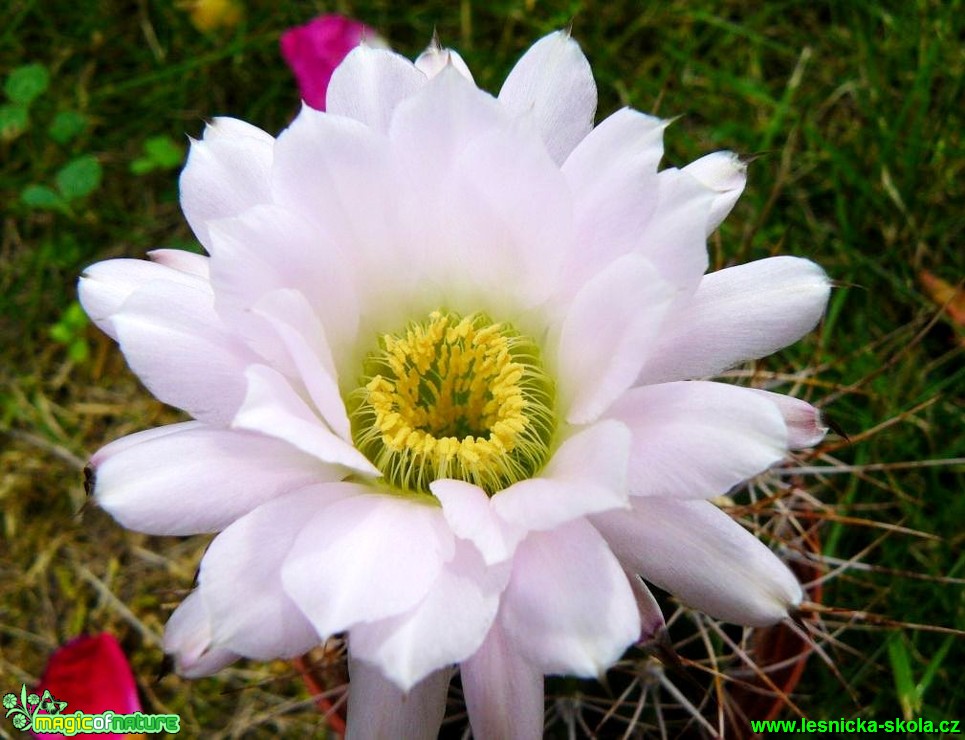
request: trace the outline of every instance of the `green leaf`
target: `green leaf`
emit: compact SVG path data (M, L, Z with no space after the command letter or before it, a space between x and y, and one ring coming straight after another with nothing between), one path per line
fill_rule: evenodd
M156 168L156 164L148 157L140 157L130 162L129 171L133 174L138 175L142 175L152 171Z
M151 157L160 167L171 168L178 166L181 162L184 155L184 147L177 143L167 136L156 136L146 140L144 144L144 149L147 155Z
M184 155L184 148L169 137L163 135L149 138L143 144L144 155L133 161L130 166L130 171L135 174L143 174L158 169L173 169L182 163Z
M62 323L58 323L51 326L49 332L51 339L56 342L62 344L69 344L73 339L73 332L72 328Z
M12 102L26 107L47 89L49 84L49 73L43 65L35 63L22 66L13 70L8 77L4 88L7 96Z
M29 117L27 108L21 105L13 104L0 106L0 139L7 141L13 140L22 134L27 129Z
M917 697L917 693L912 671L910 658L904 636L900 633L894 633L888 641L887 646L896 688L903 713L906 719L911 719L921 708L920 702Z
M55 117L48 128L48 136L54 141L59 144L64 145L68 143L77 136L82 133L87 126L87 118L82 114L76 111L67 110L59 112Z
M87 315L79 301L74 300L65 310L62 315L62 321L69 326L77 330L82 330L88 325L89 321Z
M68 348L68 358L77 364L83 364L89 358L90 354L89 346L85 340L80 338L72 342Z
M26 205L33 208L56 210L61 210L65 209L67 205L65 200L56 192L52 189L46 186L33 184L25 187L21 193L21 201Z
M84 155L73 160L63 167L55 176L55 181L58 189L65 199L69 201L81 198L96 190L101 181L102 175L101 165L93 155Z
M925 695L954 641L955 637L950 634L937 651L929 662L923 675L916 687L916 695L919 705L923 703Z

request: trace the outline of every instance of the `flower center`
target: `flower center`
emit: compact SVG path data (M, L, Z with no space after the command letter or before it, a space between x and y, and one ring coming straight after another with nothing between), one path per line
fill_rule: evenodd
M378 350L367 356L362 383L349 397L354 444L379 468L390 484L404 491L428 493L431 481L446 478L460 479L478 485L490 495L537 472L547 460L556 424L554 409L555 387L542 365L539 349L534 342L504 323L495 323L482 313L465 316L435 310L425 321L411 324L401 333L381 335Z

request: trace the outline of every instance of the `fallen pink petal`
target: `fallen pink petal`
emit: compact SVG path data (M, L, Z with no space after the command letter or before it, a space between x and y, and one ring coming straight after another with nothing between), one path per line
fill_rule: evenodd
M363 41L372 46L385 46L385 43L373 29L356 20L335 14L326 14L318 17L303 25L289 29L282 34L280 44L282 56L294 74L303 100L311 107L324 111L326 107L326 95L332 73L348 54Z
M67 703L64 713L71 714L78 711L90 714L99 714L109 711L119 714L128 714L142 710L132 669L119 643L112 634L106 632L97 635L77 637L56 650L50 657L40 682L33 692L41 695L48 690L53 699ZM73 737L94 737L115 740L132 736L112 733L80 734ZM45 740L63 738L63 734L34 734Z

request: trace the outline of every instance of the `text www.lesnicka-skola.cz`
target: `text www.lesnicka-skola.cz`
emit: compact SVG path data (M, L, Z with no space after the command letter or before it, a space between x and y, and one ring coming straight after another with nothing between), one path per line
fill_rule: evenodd
M756 733L784 732L793 733L797 732L816 733L911 733L960 734L964 731L960 720L945 720L935 721L919 718L909 720L897 719L882 721L861 719L817 720L801 718L793 720L750 720L751 730Z

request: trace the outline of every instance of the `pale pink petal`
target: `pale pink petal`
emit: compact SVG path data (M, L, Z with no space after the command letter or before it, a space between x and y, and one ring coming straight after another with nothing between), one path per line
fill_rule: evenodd
M353 656L379 666L384 674L401 689L408 690L431 673L459 662L476 652L491 626L499 605L499 595L509 575L509 563L501 569L488 567L470 543L457 544L455 558L444 566L425 598L411 611L377 622L356 625L351 629L350 644Z
M381 474L361 453L331 430L296 392L286 378L272 368L262 365L251 365L246 372L247 388L243 402L231 423L233 428L255 432L282 440L326 463L343 465L365 475L377 476Z
M415 67L429 79L433 78L445 68L450 65L470 82L474 82L471 72L462 57L454 50L442 47L434 40L430 45L415 61Z
M713 232L731 211L745 188L747 177L747 164L737 154L727 151L718 151L705 156L684 167L682 171L690 175L715 192L715 197L708 216L706 231L708 235Z
M417 740L436 740L444 717L448 686L453 672L447 668L433 673L408 691L404 691L382 675L380 669L352 656L350 650L349 661L350 684L349 691L346 740L394 739Z
M187 272L163 264L136 259L113 259L96 263L85 269L78 283L78 298L85 311L94 323L115 341L117 337L111 318L133 293L154 282L173 282L211 293L207 281Z
M212 251L206 222L236 215L255 204L270 202L269 175L272 166L274 139L264 131L239 120L228 118L215 118L205 129L202 140L193 140L186 165L180 177L181 206L185 216L198 239L208 251Z
M269 145L273 144L275 138L263 130L243 120L231 117L218 116L213 118L207 125L203 133L203 142L213 146L221 145L225 140L236 139L249 139Z
M651 639L666 627L662 611L653 594L640 577L635 574L627 574L636 601L641 623L640 641L646 641Z
M306 523L298 536L281 572L286 591L311 621L320 635L332 635L362 622L374 622L412 609L426 597L442 568L454 556L454 541L439 507L396 496L375 494L371 493L337 502Z
M148 257L154 262L190 275L194 275L209 282L209 260L207 256L182 249L156 249L147 252Z
M447 169L459 153L477 137L492 131L494 126L505 127L510 119L492 96L480 90L450 64L433 77L418 94L410 97L398 106L389 131L395 150L413 164L412 176L436 176Z
M490 294L480 298L497 310L514 304L527 307L543 303L556 289L564 255L573 251L574 230L571 193L557 166L548 157L533 133L523 128L498 128L478 136L449 165L452 179L440 180L436 189L441 197L438 213L425 216L433 236L426 236L427 253L435 263L450 262L452 274L451 283L459 285L460 293L472 294L476 288Z
M128 436L101 449L91 460L94 477L93 494L98 505L128 528L154 535L186 535L219 530L263 503L284 493L317 482L338 480L346 475L344 469L326 465L281 441L260 435L220 429L189 423L150 431L168 433L141 436L132 443Z
M329 427L345 441L351 443L351 431L347 412L338 387L338 377L324 328L301 293L293 289L281 289L265 296L252 309L255 314L264 318L272 327L288 352L291 362L308 391L316 409Z
M194 421L186 421L152 428L126 435L115 440L101 448L91 457L89 464L94 469L111 456L115 455L146 442L172 434L193 429L203 429L208 427L200 422Z
M232 335L214 310L212 296L206 284L195 278L198 284L156 281L140 286L110 317L120 346L130 367L154 396L163 402L182 409L197 419L216 425L227 424L245 396L245 367L256 359L256 355Z
M817 446L823 440L829 429L824 421L821 410L802 400L783 394L766 391L753 388L754 392L774 403L782 414L788 429L788 446L792 449L800 449Z
M503 740L508 737L517 740L537 740L543 736L544 718L544 680L542 671L526 659L512 640L508 638L498 620L490 630L486 640L476 653L461 664L461 680L473 735L476 740Z
M782 416L777 407L749 389L704 381L684 381L630 389L607 413L625 423L632 433L628 481L630 493L636 496L666 496L680 498L708 498L723 494L739 483L760 473L784 458L787 452L788 432Z
M196 590L191 592L172 614L167 623L163 640L164 652L175 655L175 668L178 673L187 678L196 678L213 674L237 660L240 656L223 648L213 647L211 641L211 624L199 592Z
M593 517L593 522L626 568L674 595L685 604L720 619L749 626L765 626L780 621L802 600L802 591L793 574L767 547L724 512L707 501L681 501L668 498L638 497L633 500L633 512L606 513Z
M212 285L216 295L216 310L264 356L276 362L288 353L281 346L274 330L265 325L264 319L253 314L251 308L268 294L278 290L295 289L303 294L324 326L326 335L341 350L358 340L359 310L352 270L333 242L309 220L279 206L256 206L235 218L212 222L209 226L216 253L211 261Z
M244 656L261 660L296 657L308 651L328 636L318 634L300 610L284 591L280 575L282 566L304 524L336 501L348 496L367 494L367 489L352 484L337 483L313 486L284 496L264 504L234 523L218 535L209 546L201 563L198 577L199 589L212 625L212 639L214 643Z
M627 255L613 262L595 277L576 295L563 323L559 351L559 395L569 423L582 424L594 420L633 383L648 355L674 294L670 285L663 281L649 262L637 255Z
M544 530L553 529L564 523L590 514L629 506L626 485L627 464L630 445L630 432L623 424L610 420L599 422L564 441L547 465L536 477L521 481L498 493L492 499L494 512L503 520L526 530Z
M637 253L648 259L657 269L660 276L679 290L673 314L681 304L692 296L709 265L706 243L706 223L715 198L714 192L686 173L674 168L659 172L656 207L646 225L638 236L639 246Z
M566 284L580 285L610 261L641 248L641 237L657 205L658 184L657 167L663 153L662 136L668 122L625 108L609 116L582 140L563 164L562 171L574 195L574 208L578 250L567 263Z
M545 673L560 673L591 677L601 676L641 634L640 618L634 596L624 572L597 531L586 520L576 520L551 531L533 533L518 546L514 559L512 576L504 594L500 619L517 649Z
M329 113L352 118L376 130L387 132L393 111L401 101L418 91L426 82L426 76L407 59L396 53L362 44L355 48L334 71L327 92L327 109Z
M511 557L517 544L525 537L527 530L504 521L495 513L491 498L480 488L465 481L448 479L441 479L430 483L431 492L441 503L446 520L455 535L460 538L471 541L479 550L488 566L503 562Z
M277 140L271 182L274 199L312 225L324 237L320 249L336 248L346 267L338 276L365 288L367 296L378 297L387 291L391 296L411 279L420 265L421 245L412 242L407 224L418 205L407 189L414 175L401 165L398 149L390 148L385 136L352 119L318 112L305 108ZM393 129L403 109L426 95L427 86L421 92L403 101L393 119Z
M528 50L511 71L499 93L499 102L514 115L530 117L544 141L551 156L558 164L562 164L577 145L592 129L597 102L597 91L589 63L576 42L566 32L555 32L541 39Z
M741 362L766 356L794 342L815 327L824 312L830 289L830 282L822 269L809 260L785 256L764 259L712 273L704 277L690 305L670 317L638 379L640 385L714 375Z

